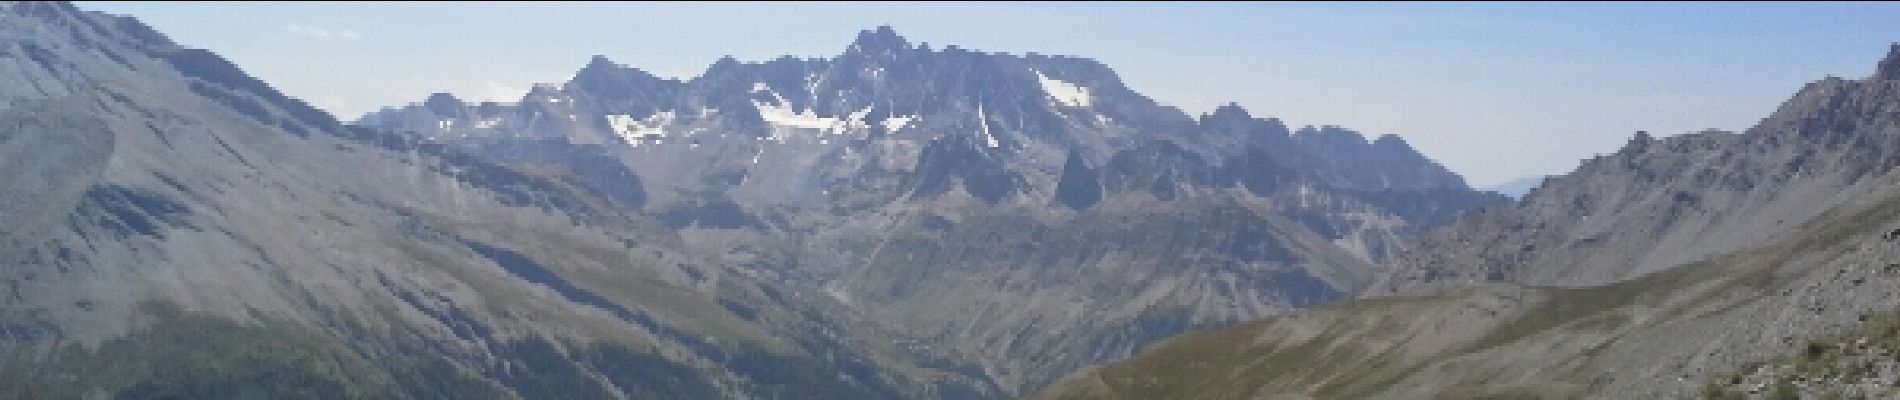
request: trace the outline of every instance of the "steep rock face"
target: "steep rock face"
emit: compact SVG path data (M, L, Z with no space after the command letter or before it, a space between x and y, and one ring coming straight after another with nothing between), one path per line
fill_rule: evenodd
M1891 295L1900 278L1900 174L1895 174L1900 133L1893 110L1900 110L1900 82L1884 74L1900 53L1897 49L1873 77L1862 80L1827 79L1809 85L1746 134L1711 132L1659 139L1640 134L1618 153L1590 160L1573 173L1552 178L1519 203L1469 216L1427 237L1376 282L1368 297L1224 330L1175 338L1134 359L1077 375L1043 395L1049 398L1254 398L1266 396L1340 398L1680 398L1755 390L1761 395L1782 384L1788 393L1828 394L1829 387L1780 380L1806 375L1837 384L1880 372L1845 363L1866 360L1876 343L1853 349L1837 348L1843 335L1879 338L1896 303ZM1862 375L1821 377L1810 373L1830 369ZM1840 393L1866 392L1858 385Z
M565 168L599 192L637 191L645 202L620 204L668 217L693 253L790 285L824 288L843 305L913 340L972 359L1008 390L1033 390L1074 367L1124 356L1154 340L1193 327L1217 326L1352 296L1416 235L1470 209L1503 202L1503 197L1471 190L1456 176L1391 135L1373 140L1336 126L1294 135L1279 120L1258 118L1232 104L1195 118L1133 92L1106 66L1089 59L1033 54L1017 55L920 46L883 27L862 32L839 56L817 59L780 58L756 64L723 58L693 79L673 82L595 57L570 83L538 87L516 104L462 107L462 112L432 112L428 103L366 115L359 123L420 134L499 162ZM617 160L638 179L617 178L607 160ZM517 148L555 148L564 145L587 151L535 151L532 158Z
M131 19L80 11L65 3L5 2L0 5L0 165L0 222L0 279L6 283L0 319L0 395L19 398L140 397L396 398L647 397L707 398L779 395L816 398L985 397L1001 394L983 376L929 351L893 348L873 329L794 287L778 287L683 251L682 239L657 219L626 210L643 196L588 180L591 175L636 179L618 162L600 167L608 172L574 174L505 168L418 137L343 126L331 117L272 89L209 51L182 48ZM457 116L459 100L437 95L426 108Z

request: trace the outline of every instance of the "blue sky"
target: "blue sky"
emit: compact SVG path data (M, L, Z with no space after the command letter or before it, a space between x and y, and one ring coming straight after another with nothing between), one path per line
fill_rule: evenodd
M350 119L379 107L418 101L433 92L448 91L467 99L513 101L532 84L564 81L595 53L666 77L691 78L722 55L755 62L785 54L813 57L837 55L860 30L887 23L912 41L1014 53L1032 52L1094 57L1115 69L1131 88L1194 115L1222 103L1237 102L1259 116L1279 117L1290 125L1340 125L1371 134L1395 133L1480 187L1526 176L1568 172L1582 159L1616 150L1637 129L1665 135L1707 128L1746 130L1805 83L1825 76L1864 77L1900 36L1900 3L741 3L306 3L76 2L82 8L136 16L185 45L215 50L279 89Z

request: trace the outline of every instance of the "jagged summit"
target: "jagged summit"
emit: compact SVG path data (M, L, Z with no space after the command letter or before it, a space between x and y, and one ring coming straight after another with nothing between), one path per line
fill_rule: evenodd
M1307 125L1295 132L1295 137L1305 140L1339 145L1362 144L1367 143L1363 134L1354 130L1334 125L1323 125L1319 126Z
M726 70L736 67L743 64L732 55L723 55L712 63L702 72L701 77L710 76L719 71Z
M593 55L584 69L593 68L611 68L621 65L611 61L606 55Z
M1391 148L1395 149L1399 148L1412 150L1412 147L1401 137L1395 134L1380 134L1376 139L1372 140L1371 143L1375 148Z
M1221 121L1234 120L1252 120L1254 117L1244 108L1234 102L1231 102L1220 105L1211 112L1202 116L1202 120L1217 120Z
M857 51L870 52L898 50L908 49L910 45L907 40L895 32L890 25L881 25L873 29L861 31L852 43L850 48Z
M1892 43L1889 52L1878 64L1874 77L1875 79L1884 80L1893 80L1900 79L1900 43Z
M1198 117L1197 122L1206 135L1233 135L1240 141L1231 145L1235 147L1258 146L1272 148L1284 148L1290 146L1290 133L1281 121L1276 118L1258 118L1237 103L1229 102L1215 108L1212 112L1203 114Z
M575 75L576 80L582 79L583 76L609 74L615 71L629 68L614 62L604 55L594 55L589 60Z
M648 111L653 107L651 99L639 100L644 97L650 97L657 93L664 95L672 92L674 86L680 85L677 80L660 78L646 71L614 62L603 55L594 55L573 77L566 85L566 90L586 94L616 109L635 108ZM633 105L628 102L638 102L642 105Z
M1619 153L1639 153L1647 149L1656 139L1646 131L1636 131L1635 133L1622 149L1619 150Z
M637 79L656 80L660 78L642 69L615 62L603 55L594 55L581 69L577 70L574 77L575 81L610 79Z
M437 115L445 117L452 117L458 115L466 105L463 101L453 95L448 93L439 92L430 95L422 105Z

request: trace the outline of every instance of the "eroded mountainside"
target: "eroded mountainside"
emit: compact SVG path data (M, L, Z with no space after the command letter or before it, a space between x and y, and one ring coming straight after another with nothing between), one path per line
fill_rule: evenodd
M1900 178L1893 170L1900 159L1900 45L1869 78L1857 80L1831 78L1808 85L1757 126L1741 134L1711 132L1658 139L1640 135L1620 152L1588 161L1574 173L1550 179L1519 203L1470 215L1420 241L1363 298L1223 330L1183 335L1131 360L1079 374L1041 396L1049 398L1640 398L1850 394L1893 395L1892 389L1865 386L1880 379L1882 324L1899 305L1892 295L1900 286ZM1851 377L1814 371L1860 371Z

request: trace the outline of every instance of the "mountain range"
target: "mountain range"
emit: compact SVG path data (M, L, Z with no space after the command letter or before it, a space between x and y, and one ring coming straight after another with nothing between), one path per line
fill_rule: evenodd
M363 116L360 125L415 133L500 164L552 167L601 192L626 192L622 205L663 218L694 253L723 258L750 274L823 292L874 322L976 362L1007 391L1036 387L1080 365L1124 357L1143 345L1189 328L1217 326L1348 297L1370 283L1373 275L1414 237L1468 209L1505 202L1501 196L1472 190L1458 177L1390 134L1373 139L1337 126L1291 128L1231 104L1194 118L1131 91L1104 65L1082 58L994 53L914 45L887 26L863 32L835 58L781 58L756 64L722 58L693 80L668 80L597 56L563 84L540 86L515 103L465 103L449 93Z
M12 398L800 398L818 399L1167 398L1888 398L1900 373L1900 154L1900 44L1865 78L1810 82L1753 128L1657 137L1639 131L1622 147L1512 197L1476 189L1393 134L1369 136L1337 125L1293 126L1231 104L1194 116L1140 95L1104 64L1080 57L1001 53L916 44L887 26L863 31L832 58L720 59L692 79L669 79L595 56L567 81L537 86L513 102L469 102L444 92L345 121L275 89L212 51L183 46L133 18L85 11L63 2L0 2L0 202L0 396Z
M186 47L130 17L87 12L59 2L0 2L0 189L0 279L7 281L0 327L0 394L17 398L999 398L1025 395L1082 366L1119 359L1190 328L1215 328L1414 284L1378 278L1391 268L1417 269L1408 251L1468 211L1507 204L1505 197L1479 191L1391 134L1372 138L1338 126L1292 128L1231 105L1194 117L1133 92L1105 65L1083 58L916 46L887 27L864 31L836 57L745 62L722 58L691 80L665 79L597 57L567 82L536 87L515 103L468 103L444 93L345 122L273 88L211 51Z

